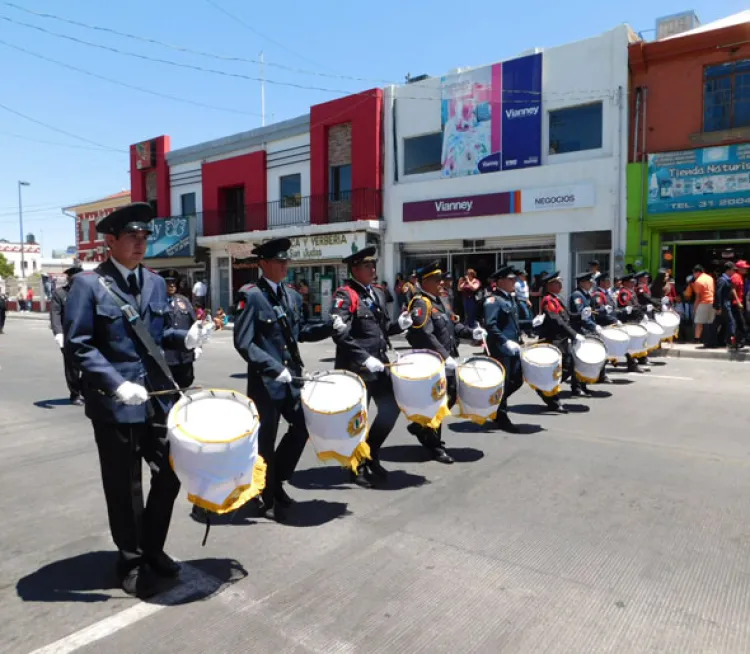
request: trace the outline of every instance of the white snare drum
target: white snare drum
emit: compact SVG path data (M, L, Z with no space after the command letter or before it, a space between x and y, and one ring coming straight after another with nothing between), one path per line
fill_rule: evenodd
M669 310L656 313L654 319L664 330L664 340L676 337L679 333L680 321L681 321L680 314L673 310Z
M505 378L505 371L502 365L494 359L483 356L475 356L468 359L457 368L457 400L459 405L461 417L467 418L476 423L482 424L494 418L503 395Z
M644 325L648 332L646 345L648 352L652 352L656 350L660 347L661 341L665 339L665 331L658 323L652 320L650 320Z
M356 470L361 462L370 458L369 447L366 442L368 432L367 415L367 396L366 387L361 378L352 372L340 370L333 370L316 376L305 383L301 391L302 408L311 441L319 459L323 461L335 460L344 466Z
M554 346L549 344L536 344L522 350L521 355L521 361L524 380L533 389L538 390L549 396L558 394L560 388L560 380L562 376L562 352Z
M647 355L647 345L648 332L646 328L639 324L633 323L626 323L622 328L628 333L630 340L627 353L634 357L643 357Z
M627 331L620 327L614 326L610 326L602 329L599 335L604 343L607 353L608 360L616 361L625 358L629 348L630 337Z
M450 412L447 406L447 386L444 361L440 355L430 350L410 350L401 355L396 363L391 366L391 375L395 399L400 409L410 421L432 428L437 428Z
M578 380L584 383L596 383L605 364L607 356L606 347L602 341L597 338L590 336L586 336L584 342L576 342L573 347L573 354L575 366L575 373Z
M266 464L258 454L258 440L259 418L257 408L251 399L236 391L213 389L207 389L182 396L172 408L167 419L167 431L170 444L170 461L177 476L188 491L188 500L199 507L221 514L235 510L258 495L264 489Z

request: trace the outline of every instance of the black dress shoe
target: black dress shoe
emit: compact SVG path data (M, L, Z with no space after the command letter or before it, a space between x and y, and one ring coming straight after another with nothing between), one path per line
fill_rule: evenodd
M289 517L289 507L286 507L279 503L275 503L265 514L266 517L279 523L282 524L287 522Z
M373 459L368 461L366 465L367 469L377 478L383 480L388 477L388 472L381 464L378 459Z
M161 552L155 555L144 557L154 573L159 576L173 579L179 576L181 568L180 564L175 561L164 552Z
M494 421L498 428L509 433L520 433L519 428L511 422L508 416L505 412L498 411Z
M433 450L433 455L436 461L445 464L453 464L454 460L446 451L443 447L438 447Z
M578 387L571 389L571 395L575 397L581 397L585 395L585 394L582 388Z
M284 486L280 483L276 489L274 495L274 500L276 504L279 504L285 507L289 507L295 504L295 500L288 495L283 487Z
M604 375L604 376L600 378L599 383L604 384L612 384L612 380L606 375Z
M569 413L568 409L563 406L559 401L547 402L549 410L556 413L565 414Z
M368 475L364 466L360 466L356 472L350 470L350 482L355 484L363 488L372 488L373 486L372 482Z
M154 573L147 564L142 564L131 569L124 577L121 581L121 587L124 592L131 596L145 599L153 596L165 589L163 582Z
M207 510L196 505L193 505L191 512L190 517L194 520L201 523L205 523L209 514Z

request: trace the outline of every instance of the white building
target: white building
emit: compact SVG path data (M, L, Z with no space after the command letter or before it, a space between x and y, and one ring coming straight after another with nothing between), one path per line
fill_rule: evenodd
M4 255L6 259L14 268L14 277L20 279L22 276L26 278L38 273L42 273L41 259L41 246L38 244L2 242L0 242L0 253ZM22 247L23 249L23 276L21 263L22 255Z
M384 119L386 151L384 183L386 228L383 274L387 280L437 258L457 277L474 267L482 281L502 264L510 262L524 267L531 275L559 269L568 282L594 258L606 269L620 270L625 249L626 199L628 44L635 36L625 24L597 37L557 47L537 50L500 64L467 70L386 89Z

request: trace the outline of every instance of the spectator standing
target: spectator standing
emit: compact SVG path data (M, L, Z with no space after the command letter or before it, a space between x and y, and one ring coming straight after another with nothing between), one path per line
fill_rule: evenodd
M518 304L519 312L519 318L522 323L530 322L532 319L532 306L530 298L530 292L526 270L519 269L515 271L516 277L515 286L514 284L516 300Z
M297 289L298 293L302 296L302 310L305 321L308 321L310 318L310 291L309 286L307 282L303 277L299 281Z
M30 313L33 309L33 302L34 294L33 290L30 286L27 291L26 300L26 310Z
M736 333L736 326L733 306L736 295L735 287L732 281L732 276L735 271L735 264L732 262L726 262L723 267L723 272L717 282L713 307L719 319L723 332L724 341L729 349L739 349L740 345L737 340Z
M22 312L26 310L26 296L22 288L20 286L16 298L17 299L18 309L19 312Z
M4 334L4 328L6 317L7 306L8 302L8 298L3 289L0 289L0 334Z
M197 278L196 282L194 284L192 289L193 301L194 305L197 305L203 308L207 307L206 306L206 301L207 287L205 283L201 278Z
M695 339L699 341L702 340L705 325L712 325L716 316L714 307L715 291L715 283L713 277L705 272L704 268L700 265L696 265L693 269L693 274L692 290L695 295L694 322L695 324Z
M477 326L476 320L477 312L477 303L481 295L482 285L480 281L476 276L476 271L471 268L467 270L466 275L460 278L458 284L458 289L462 297L465 325L471 328Z
M735 321L737 342L741 345L747 342L747 326L745 320L745 295L744 290L747 271L750 267L745 260L740 260L735 265L735 269L730 278L734 288L735 296L732 303L732 308L733 316Z

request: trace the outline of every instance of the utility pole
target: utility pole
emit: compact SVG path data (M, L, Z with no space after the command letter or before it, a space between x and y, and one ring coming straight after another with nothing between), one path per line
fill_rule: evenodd
M261 97L261 126L265 126L265 91L264 58L264 54L262 50L259 55L260 61L260 75L261 83L260 89Z
M25 278L24 237L24 235L22 205L22 186L30 186L29 182L18 180L18 196L20 239L21 267L21 279Z

